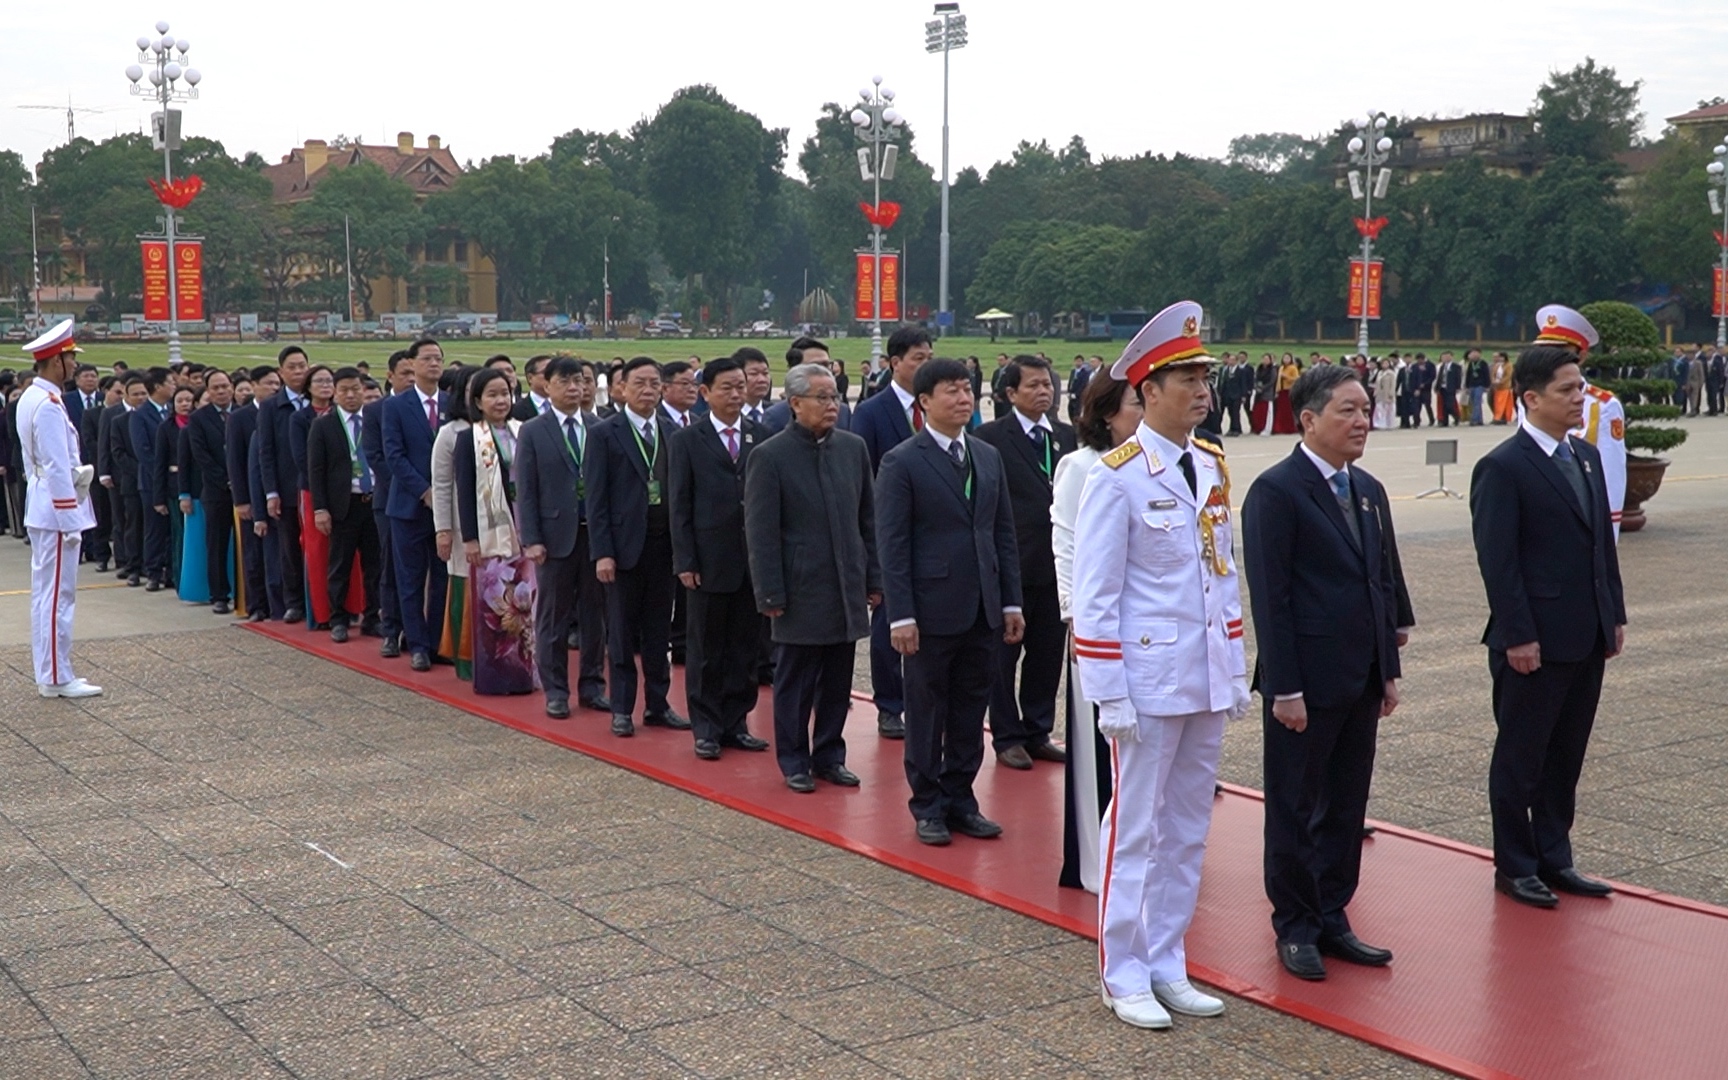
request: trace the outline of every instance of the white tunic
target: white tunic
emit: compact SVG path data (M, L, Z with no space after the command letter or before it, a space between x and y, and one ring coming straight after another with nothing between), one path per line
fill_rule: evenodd
M24 526L30 528L75 533L95 527L95 518L87 492L79 498L74 479L81 464L78 434L73 427L59 395L45 380L35 379L24 391L17 403L17 427L22 454L21 465L27 488Z

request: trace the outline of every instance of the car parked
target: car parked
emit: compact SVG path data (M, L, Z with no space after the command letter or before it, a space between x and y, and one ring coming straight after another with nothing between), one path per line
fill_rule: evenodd
M463 319L440 319L427 326L424 331L425 336L437 338L469 337L473 335L473 327Z

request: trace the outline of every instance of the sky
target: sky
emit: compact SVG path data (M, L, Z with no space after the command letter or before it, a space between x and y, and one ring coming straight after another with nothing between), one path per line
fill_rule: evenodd
M543 153L555 136L571 129L622 130L651 113L679 87L706 82L769 125L789 129L788 171L824 102L848 102L879 73L916 132L919 157L939 163L943 62L922 47L930 0L888 0L872 5L759 0L584 4L426 0L412 6L308 0L282 5L213 0L78 0L75 13L51 4L7 4L0 28L14 44L0 70L0 148L16 149L30 166L65 139L65 104L102 111L76 114L78 133L95 139L140 128L151 108L131 94L123 69L136 60L135 40L165 18L204 76L201 99L185 105L184 132L220 139L235 156L253 149L273 163L307 138L355 137L393 145L399 131L439 135L461 162ZM1060 146L1079 133L1095 157L1155 153L1222 157L1232 136L1278 130L1313 136L1372 109L1403 116L1527 111L1546 75L1592 56L1625 79L1642 79L1647 135L1659 135L1663 119L1728 90L1728 24L1721 0L1452 0L1447 4L1211 1L1183 6L1102 0L961 0L972 42L951 57L951 169L1005 160L1022 139Z

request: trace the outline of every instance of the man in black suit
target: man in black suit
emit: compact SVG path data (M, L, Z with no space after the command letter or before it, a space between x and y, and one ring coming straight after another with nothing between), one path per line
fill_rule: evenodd
M757 664L761 620L748 570L744 512L744 478L748 460L760 435L757 425L741 417L746 381L742 366L734 357L715 359L704 366L702 391L708 414L670 439L669 492L674 569L687 594L687 698L697 757L717 761L724 746L760 752L770 744L748 732L747 717L757 701Z
M517 491L517 512L524 554L537 565L536 662L545 696L545 714L556 720L570 717L569 638L573 618L578 620L579 663L578 694L581 706L610 714L611 706L605 695L604 591L596 577L590 543L583 465L597 417L581 408L585 387L592 387L593 367L588 361L562 356L550 358L543 369L548 411L521 426L514 472Z
M1492 384L1492 377L1489 365L1482 357L1480 348L1467 349L1463 386L1468 392L1470 403L1470 415L1469 422L1471 426L1484 426L1490 412L1488 397Z
M975 433L977 440L991 444L999 452L1013 511L1026 630L1024 641L998 645L998 672L990 693L989 717L995 753L1001 764L1024 771L1032 768L1034 759L1065 762L1066 752L1050 743L1056 712L1056 699L1065 658L1066 623L1062 619L1053 551L1050 512L1055 465L1076 447L1075 432L1068 424L1052 424L1047 417L1054 379L1047 360L1022 354L1006 367L1001 384L1011 407L1007 415L984 424Z
M259 403L257 432L260 469L266 489L262 494L265 512L278 530L282 588L286 605L284 622L295 623L304 617L305 601L303 584L304 562L299 513L299 482L290 444L289 428L292 415L307 404L304 392L310 365L304 350L291 344L280 351L277 368L282 384L280 391ZM259 493L252 492L255 503Z
M1229 430L1223 434L1239 437L1242 433L1242 413L1252 396L1254 389L1254 371L1246 362L1247 352L1238 352L1234 354L1226 354L1226 363L1217 373L1220 402L1229 419Z
M258 424L258 402L280 391L280 377L275 367L259 366L250 372L254 390L254 399L234 410L229 419L225 437L226 470L239 531L240 573L243 578L247 621L257 622L269 619L270 605L264 537L257 532L257 525L270 522L261 503L254 505L251 485L253 447Z
M200 491L183 490L183 494L197 497L203 509L206 558L206 573L214 614L225 615L231 612L231 596L229 550L234 537L234 508L227 469L226 427L232 422L232 383L230 377L219 369L211 369L206 376L205 394L207 403L195 410L187 421L186 442L194 469L182 468L182 489L189 488L191 472L197 472ZM194 568L183 568L183 573L194 573Z
M105 410L98 452L100 482L112 495L115 566L119 576L133 586L141 585L143 524L138 483L138 462L130 446L130 414L147 401L142 373L128 373L123 380L123 404L111 410Z
M1706 391L1709 415L1714 416L1722 413L1724 406L1724 392L1728 385L1728 357L1721 348L1713 350L1706 367Z
M669 454L665 444L674 430L659 410L661 391L660 366L649 357L628 360L611 389L621 407L616 416L593 429L582 468L595 573L607 591L612 733L623 738L634 734L633 714L637 695L637 652L641 657L641 675L646 698L643 724L689 731L691 723L672 709L667 698L670 687L669 632L675 588L668 502Z
M987 443L964 437L974 407L970 372L959 360L933 359L920 365L914 388L925 424L922 431L884 456L876 484L876 524L891 642L906 661L905 767L912 794L909 804L920 843L949 844L951 830L977 838L999 837L1002 828L981 814L971 787L983 757L983 721L997 664L996 640L1018 643L1025 632L1013 514L1000 455Z
M1244 502L1244 560L1259 650L1255 678L1264 702L1265 841L1264 873L1280 960L1292 974L1309 979L1325 978L1322 954L1376 967L1391 961L1391 951L1367 945L1354 936L1345 910L1357 887L1378 720L1397 708L1400 647L1414 621L1399 564L1387 495L1378 481L1354 464L1364 452L1373 414L1369 397L1350 367L1320 366L1303 373L1290 390L1291 408L1302 428L1302 442L1290 456L1258 477Z
M1437 373L1434 364L1426 358L1425 353L1417 353L1412 368L1410 387L1413 396L1412 427L1421 427L1422 413L1426 411L1429 426L1433 426L1436 422L1434 389Z
M1622 652L1627 617L1600 454L1594 446L1567 433L1582 422L1585 383L1576 350L1539 343L1521 352L1513 373L1514 389L1526 415L1517 432L1476 463L1470 489L1474 541L1491 609L1483 641L1488 648L1498 734L1488 777L1497 888L1520 902L1544 908L1557 905L1554 889L1584 896L1607 896L1611 888L1576 871L1569 838L1576 807L1576 790L1596 712L1606 660Z
M546 412L550 405L547 383L546 368L552 356L541 354L529 358L524 369L528 383L528 393L522 396L513 404L510 417L518 421L527 422Z
M383 446L382 423L383 409L390 396L410 392L414 385L414 366L409 360L407 350L398 350L390 355L387 364L387 396L361 405L362 433L361 448L374 482L371 510L379 540L381 553L378 587L379 631L382 637L379 654L385 658L398 658L404 645L401 609L397 588L395 562L390 550L391 530L388 507L392 476Z
M1434 385L1439 427L1446 427L1461 420L1458 413L1458 393L1463 384L1463 372L1450 351L1441 354Z
M61 395L68 417L75 429L80 429L85 411L99 408L102 403L99 372L95 366L88 364L78 364L71 383L64 387Z
M81 462L93 466L101 476L100 443L104 417L110 409L118 407L123 398L123 390L114 376L103 376L100 382L95 406L84 409L79 425ZM92 493L92 504L96 519L96 526L84 534L82 549L84 559L97 562L97 572L106 572L114 555L112 539L113 502L105 488Z
M330 539L326 582L309 582L309 588L326 587L330 603L332 641L339 644L349 640L348 593L356 554L361 562L364 596L361 633L378 634L379 613L378 584L381 571L381 538L372 509L375 502L375 475L365 452L363 416L364 392L361 372L351 366L334 371L335 393L333 407L311 424L307 444L307 480L314 512L313 527Z
M174 386L167 369L152 368L142 376L146 396L141 405L128 415L128 432L132 453L137 462L138 484L142 520L142 572L147 581L146 592L161 591L171 565L169 547L171 531L168 514L173 495L158 482L167 476L166 464L158 462L156 430L166 420Z
M701 371L692 361L675 361L662 365L662 397L659 408L660 414L674 432L688 429L701 419L699 396ZM681 582L674 585L674 605L668 633L672 663L683 666L686 660L687 590Z

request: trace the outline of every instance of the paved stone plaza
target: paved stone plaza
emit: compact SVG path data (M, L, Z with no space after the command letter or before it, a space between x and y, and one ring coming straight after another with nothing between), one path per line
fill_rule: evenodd
M951 1076L1388 1077L1437 1075L1404 1059L1238 999L1222 1020L1183 1020L1168 1034L1128 1030L1099 1007L1092 943L226 626L205 612L122 587L81 593L78 669L109 692L81 704L37 699L29 675L25 553L9 538L0 547L0 727L0 1076L370 1077ZM1621 547L1631 619L1626 656L1611 663L1575 834L1582 871L1728 905L1728 674L1717 658L1728 602L1713 579L1728 505L1728 420L1700 420L1653 504L1651 526ZM1487 844L1485 777L1493 730L1480 634L1485 608L1462 502L1407 499L1433 479L1419 461L1426 432L1377 434L1367 465L1388 484L1420 626L1406 653L1405 704L1383 729L1372 816L1472 843ZM1222 778L1255 786L1260 775L1257 725L1229 729ZM1238 504L1253 474L1288 451L1287 439L1230 439ZM1506 432L1465 428L1461 466L1446 478L1463 491L1470 462Z

